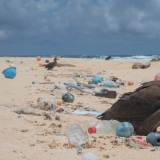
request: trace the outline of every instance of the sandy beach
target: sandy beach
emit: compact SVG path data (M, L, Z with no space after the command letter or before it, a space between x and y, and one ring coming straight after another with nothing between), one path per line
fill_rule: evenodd
M28 108L36 107L38 98L55 98L49 90L52 84L32 84L32 82L46 82L44 76L49 72L43 67L39 67L39 62L34 58L14 58L4 57L0 59L0 68L1 72L6 68L8 68L10 63L5 61L7 60L12 61L15 65L17 69L17 76L13 79L6 79L1 73L0 80L0 124L0 160L19 160L23 159L30 160L40 160L44 159L51 160L80 160L82 155L77 155L77 151L75 147L69 149L67 136L58 136L54 134L57 132L66 132L69 125L75 123L82 125L85 120L98 121L94 118L89 116L76 116L68 114L64 112L60 113L56 113L52 116L52 120L45 120L45 116L40 116L21 114L16 114L14 110L21 107ZM105 79L111 76L114 76L127 81L131 80L134 81L134 85L130 86L126 85L119 88L111 88L108 90L115 90L118 94L116 99L102 98L89 95L78 95L73 93L75 97L75 101L71 105L75 106L79 104L84 105L89 104L98 110L102 112L111 107L123 93L133 91L140 86L141 80L145 79L154 80L155 76L159 71L160 62L151 62L151 66L146 69L132 69L132 65L137 61L125 60L112 60L106 61L103 59L89 59L59 58L58 63L75 65L75 67L55 67L50 73L49 79L53 82L59 82L63 83L68 82L75 82L71 77L76 71L80 74L84 73L97 75L98 73L104 77ZM94 133L93 137L95 141L94 147L87 147L83 148L83 154L89 152L96 154L99 158L99 160L107 159L112 160L138 160L142 159L149 160L159 160L159 149L154 149L151 147L143 149L136 149L130 148L124 145L114 145L111 142L112 138L106 135L102 136ZM41 58L44 63L46 59L53 60L53 58ZM84 77L79 77L78 81L84 81ZM57 116L61 117L59 121L54 119ZM88 89L87 91L92 92L94 91ZM147 61L139 61L143 63Z

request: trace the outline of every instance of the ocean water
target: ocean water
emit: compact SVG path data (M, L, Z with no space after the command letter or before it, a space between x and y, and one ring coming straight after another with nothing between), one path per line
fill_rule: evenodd
M160 55L111 55L112 57L112 59L119 60L149 60L159 57L160 59ZM40 56L45 58L49 57L48 58L56 56L61 56L65 58L79 58L94 59L104 59L110 55L40 55ZM13 55L15 56L11 55L13 56L6 56L9 57L38 57L34 55L24 55L18 56L20 55ZM1 57L7 57L5 56L0 56Z

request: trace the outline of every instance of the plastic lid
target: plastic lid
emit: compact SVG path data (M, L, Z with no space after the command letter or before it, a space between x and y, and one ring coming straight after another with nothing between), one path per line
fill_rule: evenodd
M96 129L93 125L92 127L90 127L89 126L88 131L90 134L95 133L96 133Z

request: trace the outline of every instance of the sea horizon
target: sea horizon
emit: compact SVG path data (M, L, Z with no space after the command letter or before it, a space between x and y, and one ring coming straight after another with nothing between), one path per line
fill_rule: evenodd
M159 57L159 55L128 55L130 54L126 55L106 55L108 54L104 55L62 55L58 54L56 55L0 55L0 57L24 57L28 58L31 57L35 57L40 56L44 58L49 58L57 56L59 57L68 58L79 58L94 59L104 59L109 56L113 57L112 58L112 59L123 60L149 60Z

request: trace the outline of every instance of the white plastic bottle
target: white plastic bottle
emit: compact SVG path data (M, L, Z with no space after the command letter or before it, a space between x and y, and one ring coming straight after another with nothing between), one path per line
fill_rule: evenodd
M115 120L109 120L111 121L105 120L97 122L85 122L84 127L85 133L88 127L88 133L93 134L93 133L102 134L114 134L115 136L116 132L116 127L118 126L119 122Z
M79 124L74 124L70 125L67 131L67 135L68 139L70 145L72 145L76 147L78 147L85 143L87 139L87 136L84 132Z

